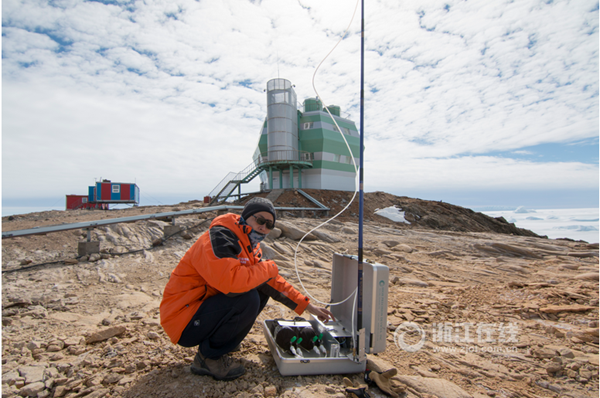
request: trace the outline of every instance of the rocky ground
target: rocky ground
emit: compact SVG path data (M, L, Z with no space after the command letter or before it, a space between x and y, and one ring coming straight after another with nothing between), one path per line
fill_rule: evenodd
M383 368L397 368L396 382L408 397L598 397L598 243L546 239L497 219L447 204L373 193L365 195L364 247L366 260L390 267L387 349L382 353L369 356ZM2 241L2 396L63 397L345 397L343 377L362 382L362 375L280 376L260 326L263 319L293 318L293 313L271 300L235 357L244 362L248 373L234 382L218 382L209 377L192 375L188 369L195 350L172 345L160 327L158 306L169 274L187 249L208 226L215 213L176 218L183 231L159 243L169 219L110 225L93 230L92 239L100 241L101 254L78 258L77 245L87 234L81 230L7 239ZM333 252L357 254L357 203L301 244L296 261L305 287L317 298L328 299ZM145 207L106 211L55 211L8 217L2 219L3 231L92 220L180 210L204 206L194 201L173 206ZM277 261L282 275L299 288L293 260L298 238L296 229L307 231L323 221L308 214L301 218L282 213L278 227L263 245L266 253ZM411 224L396 223L373 214L375 209L393 205L402 208ZM336 211L351 199L347 193L308 192ZM281 206L308 206L306 199L289 190L275 202ZM425 332L424 346L415 351L420 337L418 330ZM375 398L384 396L375 386L369 390Z

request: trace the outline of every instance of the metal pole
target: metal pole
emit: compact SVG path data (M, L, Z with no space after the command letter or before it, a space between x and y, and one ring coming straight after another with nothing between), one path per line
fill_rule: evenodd
M363 214L364 210L363 205L363 189L364 167L363 159L364 137L364 0L361 0L361 60L360 83L360 156L359 181L359 219L358 242L358 267L357 310L357 329L360 330L363 328L362 310L363 298Z
M283 172L281 168L279 170L279 189L283 189Z

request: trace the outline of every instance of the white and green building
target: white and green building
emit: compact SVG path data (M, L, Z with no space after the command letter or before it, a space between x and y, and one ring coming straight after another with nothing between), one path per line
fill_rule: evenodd
M302 188L351 191L355 191L356 175L351 155L355 161L359 165L359 134L353 121L340 116L340 107L333 105L327 107L332 116L327 112L318 98L306 98L303 103L303 111L298 109L295 92L292 84L286 79L272 79L267 84L267 116L261 129L258 145L253 158L256 165L260 166L261 189L266 190L289 188ZM352 156L332 118L333 116L352 151Z
M359 134L353 121L340 116L340 107L333 105L325 107L318 98L306 98L303 103L303 111L299 110L295 91L290 81L278 78L267 81L267 115L261 129L258 145L253 156L253 162L244 170L238 173L231 173L222 180L208 196L212 199L210 203L224 201L233 196L242 197L241 185L249 182L259 175L261 181L261 191L295 188L354 191L356 183L356 175L352 159L359 165ZM337 122L342 134L338 130L333 120ZM345 138L352 152L349 151L344 139Z

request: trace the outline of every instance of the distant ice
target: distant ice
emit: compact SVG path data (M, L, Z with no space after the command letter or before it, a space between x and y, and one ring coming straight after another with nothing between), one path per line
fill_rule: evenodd
M599 210L595 208L573 209L526 209L522 206L515 210L495 211L484 211L482 212L492 217L503 217L510 223L514 223L517 227L531 230L541 236L547 236L551 239L566 238L585 241L589 243L599 243ZM400 208L393 206L382 209L375 210L375 214L385 217L393 221L411 224L405 218L405 212ZM535 212L535 217L530 214Z
M547 236L551 239L566 238L585 241L589 243L599 243L599 208L567 209L537 209L533 210L520 207L516 210L512 211L484 211L484 213L492 217L504 217L508 222L513 223L520 228L528 229L542 236ZM530 213L536 213L535 217L530 215Z
M580 231L594 231L598 232L599 231L598 227L588 226L580 226ZM598 234L595 235L598 236Z
M389 207L382 209L376 209L375 214L385 217L393 221L397 222L401 222L409 224L411 223L405 219L405 212L395 206L391 206L393 207Z
M531 210L524 208L526 207L520 206L513 212L516 213L520 214L529 213L536 213L536 211L535 210Z
M563 230L569 230L586 232L589 231L598 231L598 228L597 228L593 226L571 225L567 225L569 226L564 226L556 227L556 229Z

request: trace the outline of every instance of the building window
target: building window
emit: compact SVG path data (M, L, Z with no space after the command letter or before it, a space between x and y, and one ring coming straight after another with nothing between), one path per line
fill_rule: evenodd
M112 188L112 193L120 193L120 185L113 185Z
M314 123L313 122L307 122L303 124L303 129L305 130L312 129L314 125Z
M340 161L340 155L338 154L334 154L334 160L332 161L337 162L339 163Z
M315 159L315 157L314 153L303 153L302 156L304 161L310 161Z
M83 204L87 203L88 199L89 198L84 197L83 199L82 197L82 203L85 203Z
M347 135L350 135L350 130L348 128L342 127L343 133Z
M342 155L340 159L340 163L347 164L352 164L352 158L350 156Z

